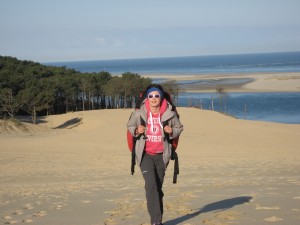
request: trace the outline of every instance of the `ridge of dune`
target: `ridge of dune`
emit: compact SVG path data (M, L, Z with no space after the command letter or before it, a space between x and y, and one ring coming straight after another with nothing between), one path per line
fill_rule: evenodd
M286 124L258 121L253 121L238 119L213 111L194 108L189 108L179 107L178 110L184 127L184 131L181 137L180 146L187 149L200 147L209 154L213 154L226 148L226 152L233 152L238 155L241 152L248 152L252 154L264 154L264 152L268 152L267 149L271 149L275 155L286 149L290 149L294 153L300 144L298 136L300 132L300 124ZM113 136L121 136L113 143L122 145L126 144L125 134L126 130L126 124L133 109L108 109L106 110L100 110L73 112L60 115L53 115L43 118L41 123L37 125L22 123L20 127L25 127L22 129L18 129L12 126L8 133L11 135L15 134L18 135L23 132L38 135L40 132L47 136L47 132L62 135L71 135L78 140L83 137L90 141L98 141L99 137L102 139L113 140ZM4 134L9 128L5 127L2 122L0 126L0 134Z
M37 126L31 123L23 122L20 121L16 119L6 119L4 120L0 120L0 135L24 135L26 136L31 135L38 134L49 131L49 128L45 126Z

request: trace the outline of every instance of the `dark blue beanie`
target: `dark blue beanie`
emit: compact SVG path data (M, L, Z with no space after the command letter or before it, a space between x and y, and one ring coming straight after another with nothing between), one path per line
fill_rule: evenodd
M148 89L146 93L147 98L149 94L154 91L158 91L159 93L161 98L165 97L163 96L163 92L158 88L153 87L149 89Z

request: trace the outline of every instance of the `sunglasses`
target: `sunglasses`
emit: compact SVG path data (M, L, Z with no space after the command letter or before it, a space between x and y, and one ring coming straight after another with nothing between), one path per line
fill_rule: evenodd
M158 94L154 95L150 94L149 93L148 98L155 98L153 97L157 98L160 98L160 95Z

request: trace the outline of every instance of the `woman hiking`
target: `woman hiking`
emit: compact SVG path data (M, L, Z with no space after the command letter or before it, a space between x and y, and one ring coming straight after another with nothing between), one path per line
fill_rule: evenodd
M145 92L145 98L141 104L140 109L134 111L127 124L127 129L133 136L137 138L135 145L136 162L140 167L145 183L146 198L147 202L147 207L151 220L151 224L156 225L162 225L163 207L163 193L162 188L166 169L170 159L172 150L171 148L170 139L177 138L183 130L183 126L179 120L176 112L172 110L172 106L164 97L164 92L162 87L157 84L153 84L148 86Z

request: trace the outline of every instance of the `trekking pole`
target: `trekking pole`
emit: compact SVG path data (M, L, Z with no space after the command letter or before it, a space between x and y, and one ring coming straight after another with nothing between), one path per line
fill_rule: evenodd
M144 140L148 138L146 136L144 132L143 134L141 134L137 137L133 137L133 145L132 150L131 165L131 174L133 175L135 173L136 157L135 147L136 145L136 141L141 138L142 135ZM142 117L140 117L140 121L141 125L146 127L146 123Z
M142 126L146 127L146 123L142 117L140 115L140 122ZM147 139L147 137L145 133L141 134L143 135L143 139Z
M131 174L132 176L135 172L135 167L136 161L135 157L136 159L135 149L135 145L136 141L134 137L133 136L134 141L133 139L133 145L132 150L131 154L132 152L131 165Z
M176 184L177 182L177 175L179 175L179 163L178 156L175 150L175 149L172 148L171 156L171 160L174 160L174 166L173 183ZM164 140L166 140L171 144L172 142L171 141L168 133L164 132L164 136L165 134ZM168 125L168 122L166 121L164 122L163 123L163 128Z
M175 160L174 163L174 170L173 179L173 183L176 184L177 182L177 175L179 175L179 163L178 156L175 150L173 148L172 151L172 159Z

